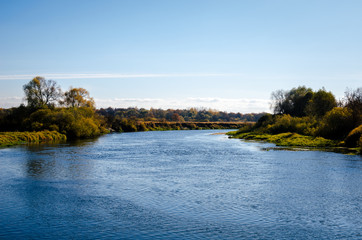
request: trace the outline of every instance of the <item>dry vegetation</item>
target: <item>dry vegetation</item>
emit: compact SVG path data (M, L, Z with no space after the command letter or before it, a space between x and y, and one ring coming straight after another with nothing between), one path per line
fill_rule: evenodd
M27 143L31 143L52 142L57 142L66 141L66 136L55 131L42 131L38 132L0 132L0 145L1 147L5 146L9 146L18 144Z

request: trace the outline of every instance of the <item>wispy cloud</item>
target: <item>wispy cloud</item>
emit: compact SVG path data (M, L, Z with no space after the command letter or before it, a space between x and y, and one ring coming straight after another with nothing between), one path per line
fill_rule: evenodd
M186 73L178 74L180 73L168 74L114 74L110 73L102 74L62 74L46 73L41 74L29 74L7 75L0 75L0 80L22 80L31 79L37 76L42 76L49 79L111 79L134 78L155 78L176 77L218 77L237 76L237 74L225 73Z
M16 107L20 105L22 102L23 104L23 99L22 97L18 97L14 96L15 97L0 97L0 108L5 108Z

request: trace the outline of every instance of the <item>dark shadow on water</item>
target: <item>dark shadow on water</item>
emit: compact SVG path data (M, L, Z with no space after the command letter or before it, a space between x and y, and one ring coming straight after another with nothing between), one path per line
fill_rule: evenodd
M359 153L357 149L353 149L340 147L324 148L303 147L287 147L279 146L275 146L273 147L268 147L260 148L260 150L265 151L272 151L270 150L277 151L315 151L332 152L344 154L349 155L358 155ZM362 156L360 155L358 156L361 156L361 160L362 160Z
M70 147L74 146L79 147L88 146L94 144L98 141L99 138L96 138L92 139L83 139L73 140L69 140L65 142L56 142L36 143L29 143L22 145L25 146L27 150L32 151L40 151L47 148L57 148Z
M84 177L88 174L92 165L91 160L87 156L91 147L97 143L98 139L88 139L84 140L77 140L60 143L27 144L18 148L22 148L26 162L24 166L27 169L24 169L28 177L40 180L41 179L63 178L70 179L76 179Z

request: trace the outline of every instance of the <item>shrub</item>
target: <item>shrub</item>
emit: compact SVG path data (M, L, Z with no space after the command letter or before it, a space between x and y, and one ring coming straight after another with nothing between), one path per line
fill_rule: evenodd
M137 128L135 123L133 121L125 119L123 119L120 123L120 129L122 129L122 131L127 132L137 132Z
M345 138L352 129L353 127L353 120L351 111L347 108L335 107L324 116L322 120L321 124L318 130L318 134L323 137L331 139L340 140Z
M138 122L137 129L139 131L148 131L148 130L144 122L140 122L139 124Z
M291 117L291 116L287 114L285 115L280 115L276 117L273 124L268 125L267 130L267 132L274 134L289 132L298 133L300 134L314 136L316 131L317 123L316 119L312 117Z
M288 114L283 115L277 116L274 123L268 127L268 131L274 134L280 133L291 132L295 132L296 128L295 124L292 117Z
M273 115L271 114L265 114L264 116L260 117L256 124L253 126L256 128L266 127L269 124L273 123Z
M345 142L346 146L350 147L354 147L361 146L360 141L361 141L362 133L362 125L360 125L360 126L352 130L347 136L345 140Z
M89 138L97 136L106 131L102 125L102 121L94 111L90 108L84 107L79 108L60 108L49 110L51 109L40 109L31 114L28 118L24 120L24 125L26 125L28 130L33 131L54 130L67 135L69 139L80 138Z

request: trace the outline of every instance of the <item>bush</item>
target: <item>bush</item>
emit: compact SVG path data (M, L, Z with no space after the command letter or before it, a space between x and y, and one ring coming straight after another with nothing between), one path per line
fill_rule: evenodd
M286 115L281 115L276 118L274 123L268 127L268 131L274 134L281 133L290 132L294 132L296 131L296 127L292 117L288 114L284 114Z
M148 130L144 122L140 122L139 124L138 122L137 129L139 131L148 131Z
M267 128L267 132L274 134L289 132L298 133L300 134L314 136L316 131L317 126L317 122L315 118L311 117L291 117L291 116L287 114L285 115L280 115L275 118L274 123L269 125Z
M31 114L28 118L24 120L24 124L28 130L33 131L41 131L46 130L57 131L63 134L66 134L69 139L82 138L91 138L99 135L105 132L105 128L102 126L103 122L94 111L90 108L84 107L79 108L60 108L49 110L51 109L40 109Z
M344 139L352 129L353 127L353 120L351 111L347 108L335 107L324 116L322 120L321 124L318 130L318 134L323 137L331 139L340 140Z
M360 143L362 135L362 125L360 125L360 126L352 130L347 136L345 140L345 142L346 146L351 147L355 147L360 146L361 148L361 143Z
M274 118L272 114L265 114L264 116L260 117L256 124L255 123L254 128L260 128L265 127L269 124L273 123Z
M137 132L137 128L135 122L130 120L124 119L120 122L120 130L124 131L125 132Z

